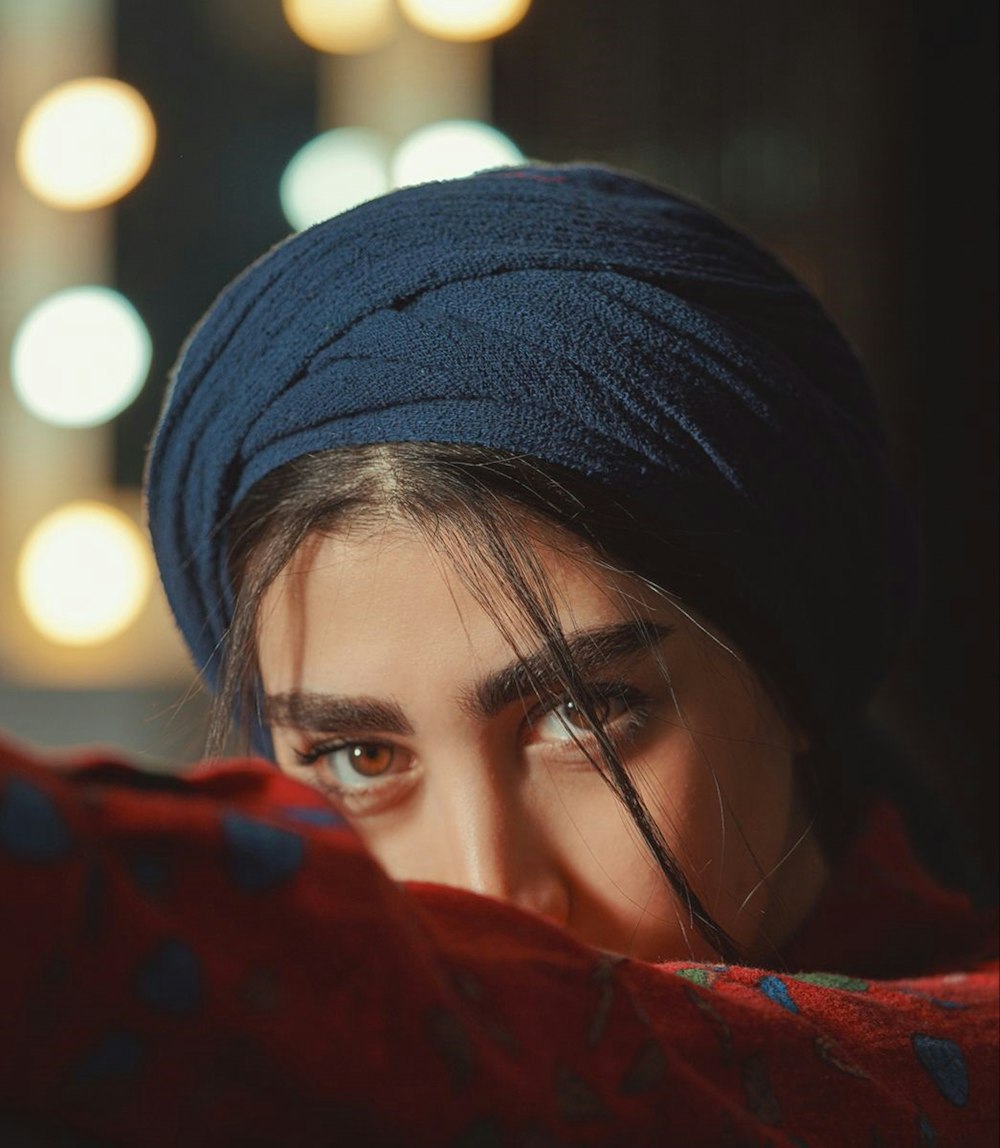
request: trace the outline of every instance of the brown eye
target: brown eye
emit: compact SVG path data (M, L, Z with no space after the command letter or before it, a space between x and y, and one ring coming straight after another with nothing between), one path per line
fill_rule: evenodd
M573 701L566 701L560 708L563 717L567 724L580 731L590 731L594 730L594 724L580 708ZM603 726L612 715L612 700L604 698L595 699L593 709L597 726Z
M590 721L580 707L567 698L532 720L528 741L534 743L544 742L555 743L571 743L576 735L593 735L596 729L607 729L631 712L629 698L621 693L594 697L592 705L595 722Z
M404 747L388 742L341 741L334 744L318 745L305 752L295 751L300 766L310 771L312 783L348 805L353 813L363 816L380 808L394 795L399 796L403 781L416 779L415 761L411 752Z
M395 749L391 745L356 743L345 746L341 751L351 770L366 778L376 778L389 771L395 759Z

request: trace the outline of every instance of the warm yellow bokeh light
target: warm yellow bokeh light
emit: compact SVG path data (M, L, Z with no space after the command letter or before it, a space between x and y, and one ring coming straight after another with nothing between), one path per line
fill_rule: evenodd
M147 172L154 153L156 133L154 118L143 97L132 87L119 81L98 77L72 80L51 90L35 104L22 123L17 143L16 160L21 179L37 197L54 206L66 209L91 209L114 202L132 189Z
M400 9L409 21L421 31L443 39L462 41L477 41L499 36L514 27L524 17L532 0L399 0Z
M394 27L392 0L281 0L286 20L297 36L310 46L323 52L343 54L361 54L378 48L389 39Z
M136 396L145 382L151 362L151 339L141 318L124 296L106 287L89 286L64 289L42 301L27 314L16 332L11 349L11 377L13 389L27 409L43 420L65 426L93 426L117 416Z
M17 577L19 595L24 611L37 630L53 642L75 646L94 645L114 637L135 620L146 601L152 579L152 564L147 544L137 525L123 512L102 503L78 501L64 506L40 520L23 545L18 562Z
M289 162L281 178L279 192L285 217L293 228L301 230L384 193L389 190L388 163L388 145L378 133L367 129L345 127L324 132L303 146Z
M391 172L393 187L400 187L432 181L463 177L479 171L522 163L525 158L510 138L491 126L477 121L454 120L431 124L415 132L400 144L392 159Z

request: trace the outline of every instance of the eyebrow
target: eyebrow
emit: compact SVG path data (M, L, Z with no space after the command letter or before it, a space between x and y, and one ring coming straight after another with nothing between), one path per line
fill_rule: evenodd
M383 732L406 736L414 734L414 728L398 704L390 700L362 696L352 697L300 691L265 696L264 707L266 719L277 725L315 731L348 731L354 734ZM486 675L460 694L458 703L475 717L486 719L494 716L513 703L557 687L561 677L560 660L554 646L549 645ZM580 677L591 677L606 670L615 663L658 644L673 632L673 626L662 626L645 619L638 619L579 631L566 636L567 649Z
M526 656L497 671L488 674L461 695L460 702L467 711L478 717L489 719L514 702L559 688L559 684L564 675L560 668L561 661L554 646L549 645ZM647 619L637 618L631 621L579 631L566 636L566 647L578 676L592 678L619 662L642 651L648 651L671 635L674 628L657 624Z
M266 696L264 700L265 717L271 722L280 726L317 731L348 730L355 733L387 732L405 736L414 734L413 728L400 707L394 702L367 697L348 697L300 691Z

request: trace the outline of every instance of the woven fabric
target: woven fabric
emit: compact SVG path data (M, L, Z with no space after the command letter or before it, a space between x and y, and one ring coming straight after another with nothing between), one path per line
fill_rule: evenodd
M261 762L238 761L199 767L184 778L146 775L98 757L74 770L59 769L0 744L0 895L8 941L0 954L0 1142L11 1145L355 1145L528 1146L702 1146L995 1145L997 1141L997 978L994 917L977 917L964 897L935 885L910 856L898 816L880 807L781 968L678 961L650 963L594 950L538 916L456 888L390 881L321 796Z
M532 166L410 188L388 195L290 238L255 263L221 295L188 341L174 374L148 464L148 510L152 536L167 596L200 669L213 681L233 602L226 574L226 518L256 480L302 454L352 444L417 440L484 445L561 464L631 498L668 530L697 542L743 603L773 634L792 673L806 681L814 714L838 719L862 706L889 663L913 589L914 549L905 512L887 471L879 416L857 360L815 299L768 255L703 209L646 183L605 168Z

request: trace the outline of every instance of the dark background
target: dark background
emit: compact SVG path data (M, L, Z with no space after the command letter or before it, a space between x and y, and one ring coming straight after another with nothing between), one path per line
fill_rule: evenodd
M866 360L889 423L894 467L918 511L926 545L926 590L921 615L878 708L913 754L948 785L973 826L972 849L995 880L997 861L996 295L997 99L996 3L781 0L536 0L525 21L493 47L493 122L533 158L555 161L590 158L625 166L703 201L764 241L817 290ZM151 385L117 423L118 481L136 486L170 361L192 323L234 273L287 232L275 193L284 164L316 130L315 56L282 23L278 3L126 0L117 15L118 74L145 93L160 124L157 159L148 177L117 209L117 283L148 321L156 350Z

